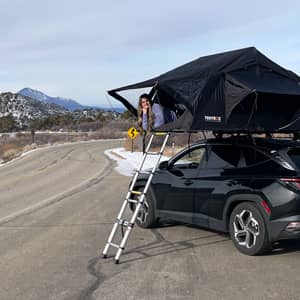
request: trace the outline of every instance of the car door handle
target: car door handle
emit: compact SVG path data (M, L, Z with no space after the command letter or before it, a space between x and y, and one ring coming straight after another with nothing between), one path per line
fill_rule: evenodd
M239 183L235 180L231 180L226 184L229 186L237 185Z
M194 183L193 182L193 181L188 179L184 181L184 184L188 186Z

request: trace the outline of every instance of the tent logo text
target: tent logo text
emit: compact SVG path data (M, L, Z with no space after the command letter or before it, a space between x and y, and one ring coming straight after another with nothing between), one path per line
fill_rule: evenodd
M205 121L212 122L222 122L222 120L221 116L204 116L205 120Z

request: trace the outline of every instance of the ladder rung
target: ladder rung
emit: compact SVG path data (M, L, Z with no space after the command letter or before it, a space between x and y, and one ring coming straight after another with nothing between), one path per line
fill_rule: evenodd
M129 222L129 221L121 219L117 219L117 220L116 222L120 225L124 227L133 227L134 225L134 224Z
M140 195L143 193L141 191L137 191L134 190L130 191L131 193L136 195Z
M154 135L161 136L169 134L166 132L153 132Z
M151 176L149 175L154 174L155 174L155 171L150 171L144 172L142 171L138 174L143 174Z
M140 174L150 175L152 173L150 171L146 171L142 170L143 171L139 171L139 175Z
M120 219L117 219L116 222L121 225L126 223L130 223L126 220Z
M135 199L128 199L126 200L130 203L137 203L135 204L139 203L139 201Z
M109 245L116 248L120 248L120 245L110 242L108 242Z
M159 152L147 152L147 155L160 155L163 153Z

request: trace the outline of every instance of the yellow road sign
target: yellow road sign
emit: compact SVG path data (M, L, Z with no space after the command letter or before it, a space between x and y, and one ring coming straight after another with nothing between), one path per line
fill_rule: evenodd
M139 134L136 128L135 127L131 127L127 132L128 136L132 139L135 139L138 134Z

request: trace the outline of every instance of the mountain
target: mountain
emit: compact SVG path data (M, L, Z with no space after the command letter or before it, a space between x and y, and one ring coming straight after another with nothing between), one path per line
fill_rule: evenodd
M105 106L100 108L106 111L111 111L115 112L120 113L120 114L125 112L126 110L126 108L124 107L116 107L114 106L106 107Z
M81 105L81 104L72 99L68 99L59 97L52 97L47 95L40 91L29 88L24 88L17 93L20 94L24 96L27 96L33 99L48 103L53 103L62 106L67 109L71 111L77 110L77 109L81 110L83 109L90 108L91 107Z
M41 118L46 117L50 115L65 114L70 113L67 109L54 103L47 103L34 99L30 97L12 93L10 92L0 94L0 117L12 115L20 127L27 125L33 119Z
M29 88L22 88L18 93L24 96L27 96L34 99L44 102L48 103L52 103L63 106L65 108L71 111L77 110L94 109L101 109L106 111L110 111L114 112L121 113L125 112L126 110L124 107L106 106L101 107L97 106L88 106L82 105L76 101L72 99L68 99L60 97L51 97L40 91Z

